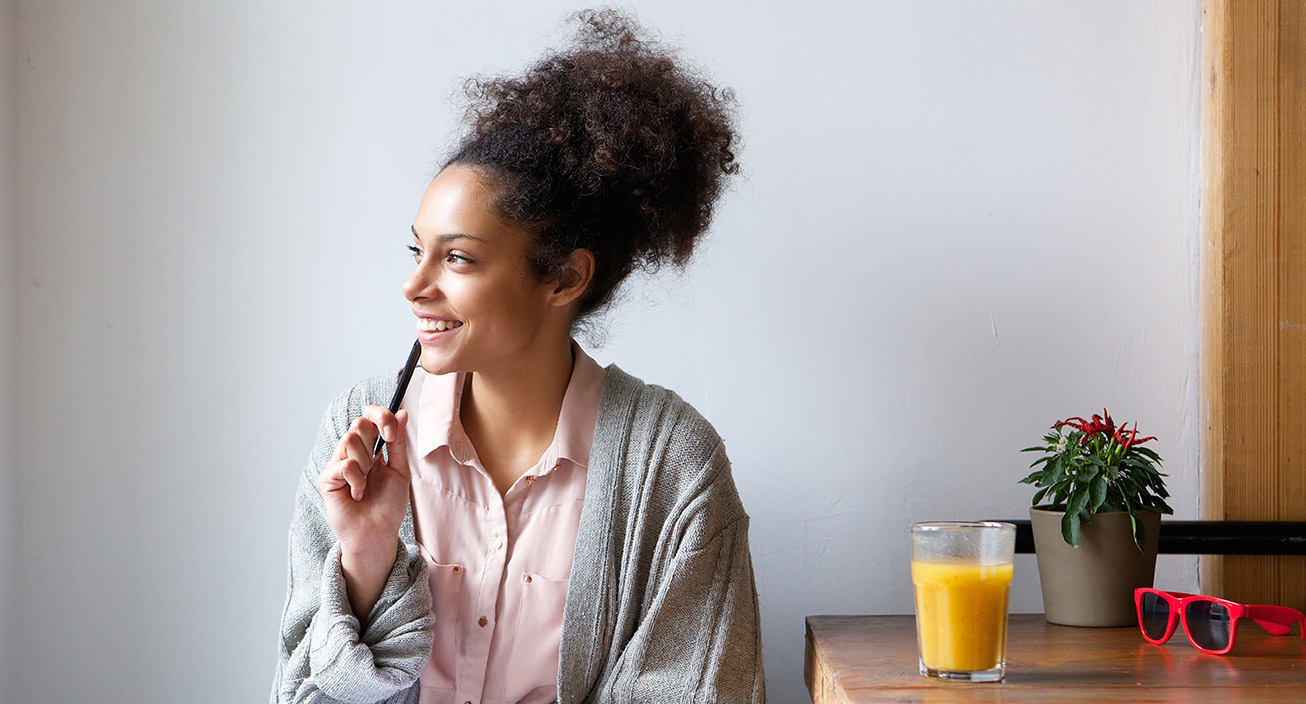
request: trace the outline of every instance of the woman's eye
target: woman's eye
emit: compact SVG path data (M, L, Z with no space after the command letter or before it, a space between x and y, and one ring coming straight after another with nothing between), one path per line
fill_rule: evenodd
M414 258L419 258L422 254L421 249L413 245L408 245L407 248Z
M448 262L452 264L470 264L472 260L458 252L449 252L446 257Z

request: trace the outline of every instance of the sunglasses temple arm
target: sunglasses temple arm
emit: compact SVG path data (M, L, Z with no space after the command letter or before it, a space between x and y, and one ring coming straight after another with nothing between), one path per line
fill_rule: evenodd
M1246 615L1272 634L1277 635L1288 635L1293 624L1297 624L1302 638L1306 639L1306 615L1296 609L1288 607L1265 605L1249 605Z

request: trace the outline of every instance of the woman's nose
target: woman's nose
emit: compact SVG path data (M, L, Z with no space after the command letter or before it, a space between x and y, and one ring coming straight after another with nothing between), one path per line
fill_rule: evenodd
M418 265L402 284L402 292L407 300L414 301L420 298L431 298L435 288L435 279L422 264Z

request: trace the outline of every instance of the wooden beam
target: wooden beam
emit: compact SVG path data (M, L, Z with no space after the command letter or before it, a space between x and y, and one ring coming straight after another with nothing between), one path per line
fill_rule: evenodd
M1203 245L1203 518L1214 520L1306 520L1306 515L1306 337L1306 4L1298 0L1205 0L1203 8ZM1202 559L1202 591L1242 601L1306 607L1306 557L1236 557Z

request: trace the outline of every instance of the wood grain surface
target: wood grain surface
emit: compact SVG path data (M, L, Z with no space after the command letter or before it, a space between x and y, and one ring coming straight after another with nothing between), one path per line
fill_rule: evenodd
M1301 0L1203 0L1202 116L1203 406L1203 518L1215 520L1306 520L1306 87L1306 3ZM1202 591L1246 602L1280 604L1306 609L1306 556L1239 556L1203 558Z
M1000 683L960 683L935 681L919 675L914 616L808 616L805 678L815 704L906 702L1294 702L1306 701L1306 642L1295 629L1291 636L1270 636L1250 622L1240 624L1235 651L1227 656L1206 655L1194 649L1180 631L1165 646L1147 644L1136 628L1075 628L1047 624L1041 615L1012 615L1009 620L1006 679Z

